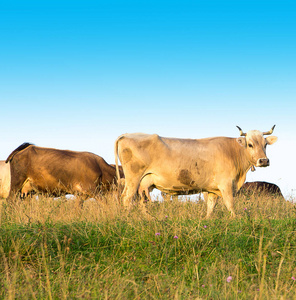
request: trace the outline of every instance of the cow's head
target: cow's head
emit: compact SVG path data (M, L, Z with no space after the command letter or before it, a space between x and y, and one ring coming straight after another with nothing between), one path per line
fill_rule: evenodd
M237 142L246 149L249 162L254 166L259 167L265 167L269 166L269 160L266 155L266 146L274 143L278 140L276 136L270 136L265 138L264 135L270 135L274 131L275 124L270 131L265 132L261 132L257 130L252 130L245 133L241 130L241 128L237 126L240 132L241 137L237 138Z

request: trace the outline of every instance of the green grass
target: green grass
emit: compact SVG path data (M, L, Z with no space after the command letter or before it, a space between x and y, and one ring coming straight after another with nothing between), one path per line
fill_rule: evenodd
M0 217L0 299L195 299L296 299L296 281L291 278L296 276L296 213L295 204L276 198L260 197L240 198L236 200L237 218L232 219L222 203L218 205L212 219L205 220L206 205L203 201L196 203L180 201L170 201L149 204L146 211L137 207L128 212L118 204L116 192L100 198L98 202L87 202L82 208L74 201L54 201L41 195L39 201L33 199L14 203L2 202Z

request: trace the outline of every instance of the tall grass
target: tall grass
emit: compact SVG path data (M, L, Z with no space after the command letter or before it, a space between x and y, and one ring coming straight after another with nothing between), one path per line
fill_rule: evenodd
M118 202L118 194L115 190L109 194L98 197L97 201L86 201L82 207L79 201L62 199L56 200L39 195L39 200L31 199L9 203L2 201L0 216L0 299L7 299L214 299L296 299L296 205L282 199L263 196L240 197L236 199L235 209L238 216L232 219L223 204L219 203L211 219L205 220L206 206L204 202L174 201L155 202L148 204L146 208L136 206L129 211L124 210Z

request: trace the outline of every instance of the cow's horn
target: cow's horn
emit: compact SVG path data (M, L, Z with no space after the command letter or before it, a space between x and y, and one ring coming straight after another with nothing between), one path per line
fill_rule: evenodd
M238 126L235 126L239 129L240 133L240 136L246 136L246 133L243 133L242 129Z
M276 125L275 125L271 128L272 129L266 132L263 132L263 135L268 135L272 134L274 129Z

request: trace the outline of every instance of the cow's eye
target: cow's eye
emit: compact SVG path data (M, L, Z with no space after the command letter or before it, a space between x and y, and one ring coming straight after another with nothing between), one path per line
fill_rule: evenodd
M248 146L249 148L253 148L253 145L249 143Z

